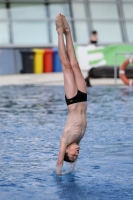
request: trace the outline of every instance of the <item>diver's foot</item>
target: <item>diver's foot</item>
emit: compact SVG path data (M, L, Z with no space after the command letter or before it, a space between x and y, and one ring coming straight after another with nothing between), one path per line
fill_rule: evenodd
M66 34L70 32L70 27L64 15L61 14L63 20L64 28L64 34Z
M58 34L63 34L64 30L64 26L63 21L61 14L58 14L56 17L55 23L56 25L56 29Z

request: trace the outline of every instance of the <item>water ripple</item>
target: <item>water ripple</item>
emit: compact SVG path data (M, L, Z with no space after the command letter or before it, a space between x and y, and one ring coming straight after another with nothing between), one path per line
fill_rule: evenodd
M59 142L67 116L67 108L64 97L64 90L62 86L46 86L26 85L24 86L8 86L0 87L0 144L1 148L0 155L0 199L10 199L55 200L63 199L82 200L97 200L106 199L129 200L133 199L133 122L133 90L128 87L93 87L88 89L88 98L87 119L88 123L86 133L81 143L81 150L74 173L60 177L56 176L54 172L59 146Z

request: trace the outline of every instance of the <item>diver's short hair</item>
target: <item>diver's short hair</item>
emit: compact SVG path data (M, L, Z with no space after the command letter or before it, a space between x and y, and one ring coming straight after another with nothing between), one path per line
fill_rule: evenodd
M93 29L92 34L97 34L97 32L98 31L94 30Z
M65 153L64 157L64 161L68 162L72 162L71 163L75 161L71 161L69 158L67 153Z

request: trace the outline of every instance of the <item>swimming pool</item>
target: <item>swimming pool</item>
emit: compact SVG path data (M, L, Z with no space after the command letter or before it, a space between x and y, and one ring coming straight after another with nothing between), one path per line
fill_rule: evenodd
M0 199L3 200L54 200L107 200L111 199L124 200L133 200L133 90L127 86L121 87L93 87L88 89L88 105L87 116L88 124L85 136L81 142L81 147L80 154L74 172L70 174L62 176L56 176L54 172L59 146L59 141L67 116L67 107L64 98L64 91L62 86L46 86L27 85L23 86L6 86L0 87L0 145L1 149L0 154Z

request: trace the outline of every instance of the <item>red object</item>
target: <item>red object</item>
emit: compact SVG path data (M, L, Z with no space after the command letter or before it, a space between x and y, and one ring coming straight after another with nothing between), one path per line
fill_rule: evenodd
M48 72L53 72L53 50L51 49L44 49L43 62L43 72L50 73Z
M125 74L125 70L129 63L133 63L133 59L131 58L128 59L123 62L121 67L120 68L119 73L120 77L126 85L128 85L133 86L133 80L127 78Z

